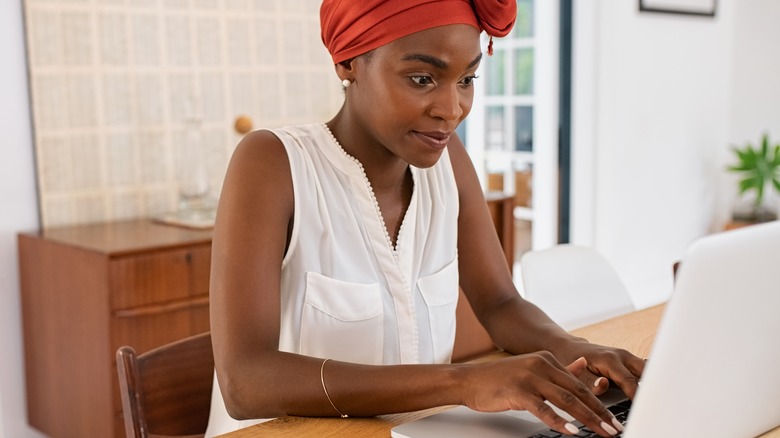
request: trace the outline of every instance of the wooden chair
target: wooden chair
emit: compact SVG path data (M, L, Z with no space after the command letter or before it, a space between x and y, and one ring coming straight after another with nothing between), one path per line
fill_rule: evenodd
M121 399L127 438L178 437L202 437L205 433L209 417L214 368L214 362L210 334L208 332L165 345L139 355L129 345L119 348L116 355Z

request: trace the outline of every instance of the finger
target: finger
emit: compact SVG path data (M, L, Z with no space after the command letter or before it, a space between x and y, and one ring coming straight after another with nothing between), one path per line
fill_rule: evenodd
M579 433L579 428L575 425L559 415L549 404L545 402L545 398L538 394L534 396L534 401L525 405L525 409L544 423L551 429L563 434L572 435Z
M566 366L566 369L572 374L578 377L585 371L587 370L587 360L583 357L581 357L576 360L570 364Z
M628 373L624 373L622 379L614 381L630 398L634 398L639 385L639 381L644 371L646 364L646 360L638 357L628 352L624 352L623 363Z
M539 411L537 416L552 428L561 433L576 433L572 427L565 422L561 423L560 417L547 405L541 406L538 400L548 400L556 406L564 410L590 428L603 436L614 436L622 427L611 412L596 398L594 394L551 354L543 352L535 355L538 367L536 378L530 382L536 401L530 409L526 404L526 409ZM587 364L586 359L584 363L579 359L569 366L576 370ZM539 417L539 415L547 415L547 418Z
M592 430L603 436L613 436L618 433L617 424L619 424L614 417L582 383L568 376L568 381L563 381L561 385L555 383L555 376L552 381L540 382L538 387L543 398L571 415ZM571 428L564 424L557 423L554 428L561 433L565 430L571 433ZM540 410L545 408L536 407Z
M628 358L621 361L610 361L600 364L592 364L595 369L595 373L606 377L613 381L631 400L635 397L638 386L639 377L643 368L643 364L638 364L634 361ZM633 372L629 367L634 368ZM639 362L643 362L640 358Z
M591 390L595 395L599 395L603 394L608 390L610 385L609 381L606 377L593 375L594 379L590 385Z
M608 379L602 376L599 376L591 372L587 369L588 363L584 357L580 357L569 365L567 367L568 371L577 377L596 395L600 395L607 391L609 387L609 383Z
M635 356L629 353L629 357L624 362L627 368L637 377L641 377L644 371L647 361L647 359L643 359Z
M594 395L600 395L604 393L608 390L609 386L609 381L606 377L598 375L586 369L579 375L575 374L590 390Z
M622 427L611 412L596 397L592 391L592 389L580 380L574 379L567 375L559 373L551 376L550 382L555 384L568 393L560 392L561 403L574 407L573 411L571 407L565 407L550 399L555 405L563 409L589 427L596 431L600 428L611 435L614 430L613 425L618 431L622 431ZM608 385L605 378L599 385ZM570 397L574 397L573 401Z
M580 381L584 383L588 391L595 395L602 393L608 388L609 384L607 379L593 374L588 368L588 363L586 357L581 357L565 367L566 371L579 378ZM563 370L555 359L549 362L562 371ZM575 385L574 391L582 391L582 385ZM564 373L563 382L559 380L558 383L561 384L569 381ZM589 397L593 400L596 400L597 406L603 408L603 405L593 397ZM573 390L570 386L568 389Z

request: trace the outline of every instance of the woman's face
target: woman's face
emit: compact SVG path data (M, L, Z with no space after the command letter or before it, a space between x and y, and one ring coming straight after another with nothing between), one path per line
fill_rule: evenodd
M418 167L427 168L437 162L459 123L468 115L472 104L475 73L481 58L479 31L472 26L457 24L438 27L416 33L392 42L356 59L353 63L353 83L348 90L347 102L361 127L370 138L404 161Z

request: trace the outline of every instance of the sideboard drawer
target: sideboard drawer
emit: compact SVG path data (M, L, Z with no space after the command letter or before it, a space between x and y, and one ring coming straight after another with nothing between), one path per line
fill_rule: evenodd
M112 260L109 265L110 276L111 310L127 309L164 303L171 301L187 299L194 296L208 293L210 254L210 244L188 248L122 257Z
M131 345L139 354L160 346L195 334L204 332L209 330L208 323L209 318L208 295L202 295L192 299L178 301L169 306L146 306L127 311L114 312L114 316L111 321L111 342L110 351L114 352L123 345Z

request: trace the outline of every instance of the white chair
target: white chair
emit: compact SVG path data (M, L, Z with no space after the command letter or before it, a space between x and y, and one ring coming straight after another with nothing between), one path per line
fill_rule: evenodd
M633 311L635 308L627 289L615 270L604 257L592 248L567 244L562 244L547 249L526 252L521 258L520 265L525 298L538 306L563 328L570 330Z

